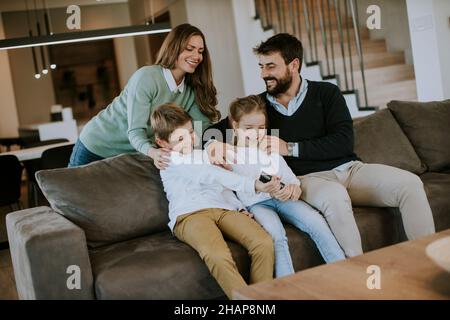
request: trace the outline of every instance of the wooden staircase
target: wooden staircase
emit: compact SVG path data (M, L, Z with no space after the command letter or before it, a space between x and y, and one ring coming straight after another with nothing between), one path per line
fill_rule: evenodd
M295 35L303 42L306 61L309 64L319 62L322 79L336 78L335 82L344 91L354 90L358 92L359 108L370 107L384 108L390 100L417 100L416 84L413 66L405 63L404 52L389 52L385 39L372 39L364 21L360 23L359 33L363 56L363 64L366 82L368 106L364 106L365 102L361 69L355 37L352 17L348 8L346 17L344 8L347 0L341 0L341 12L343 31L344 56L342 55L337 16L337 11L333 1L323 0L255 0L255 6L256 12L264 30L273 29L274 33L287 32ZM326 43L328 51L328 62L327 62L323 40L323 29L326 30ZM306 29L306 9L309 17L310 33ZM320 28L319 17L322 13L324 29ZM312 14L315 14L315 27L312 26ZM331 45L334 50L334 60L331 56ZM344 70L344 58L346 66L347 74ZM349 71L351 59L352 72ZM306 2L308 8L303 7ZM345 73L348 77L345 82ZM318 51L315 57L314 51ZM353 81L350 80L353 74Z

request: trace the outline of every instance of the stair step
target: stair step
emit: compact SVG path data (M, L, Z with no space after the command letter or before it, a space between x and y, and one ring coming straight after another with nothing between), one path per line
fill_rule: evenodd
M387 103L393 100L398 100L413 101L417 100L416 80L406 80L404 81L400 81L384 85L373 86L367 87L369 105L374 106L385 107ZM359 91L360 101L362 102L364 101L362 84L356 85ZM365 103L361 103L362 106Z
M360 32L360 34L361 40L370 40L370 34L367 28L362 28ZM309 39L308 34L303 28L302 32L299 37L303 44L308 43ZM332 31L333 39L333 43L335 43L339 45L340 37L339 33L336 29ZM316 30L316 36L317 42L318 44L322 44L322 33L319 29L317 32ZM350 32L351 41L354 42L355 37L353 29L351 27ZM328 45L330 45L330 32L327 31L326 36ZM344 33L344 42L346 43L347 36L345 30ZM313 34L311 34L311 37L313 37Z
M361 44L362 46L362 50L364 55L374 53L380 53L387 52L387 47L385 39L378 39L376 40L362 40ZM317 46L318 52L319 60L325 60L325 52L324 48L321 44ZM341 48L339 43L334 43L334 49L335 57L341 56ZM352 42L350 47L352 55L352 57L358 55L358 51L355 43ZM305 46L303 50L309 54L310 50L308 46ZM345 55L348 56L348 48L345 42ZM331 48L328 44L328 53L331 58Z
M401 81L411 80L415 80L414 70L413 66L409 65L401 64L382 67L365 70L365 74L367 86L372 87L372 86L388 84ZM354 77L355 83L362 83L362 76L361 72L355 72Z
M370 53L364 54L364 65L365 69L375 68L392 65L399 64L404 64L405 60L404 53L400 51L398 52L392 52ZM338 58L335 55L335 64L337 73L344 73L343 64L343 60L339 52ZM360 71L360 64L358 58L355 53L352 57L352 63L354 71ZM346 66L348 72L349 70L349 60L346 56Z

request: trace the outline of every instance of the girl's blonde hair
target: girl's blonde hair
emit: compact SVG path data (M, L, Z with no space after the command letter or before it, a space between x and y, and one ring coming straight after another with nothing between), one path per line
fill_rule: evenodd
M239 122L243 115L249 114L255 112L260 112L264 114L266 121L266 127L268 124L268 118L265 104L263 100L259 96L255 95L251 95L246 97L235 99L231 104L229 110L229 120L232 121Z

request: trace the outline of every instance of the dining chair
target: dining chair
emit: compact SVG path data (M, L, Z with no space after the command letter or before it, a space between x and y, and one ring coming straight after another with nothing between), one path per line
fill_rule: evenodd
M21 182L23 169L22 165L16 156L12 155L0 155L0 207L9 206L12 211L20 210L22 206L20 202L21 192Z
M35 207L41 205L49 205L45 197L42 193L38 185L35 177L35 173L40 170L60 168L67 167L74 144L67 145L53 148L44 151L40 159L27 160L23 162L27 172L28 178L28 191L29 189L28 200L29 206ZM67 142L67 140L56 142L52 143Z

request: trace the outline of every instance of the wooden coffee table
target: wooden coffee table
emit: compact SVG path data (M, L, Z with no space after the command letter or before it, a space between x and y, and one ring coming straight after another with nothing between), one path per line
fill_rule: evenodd
M263 283L255 284L234 292L234 299L241 300L261 300L284 299L288 300L339 299L450 299L450 274L439 267L426 255L425 249L428 244L436 240L450 235L450 229L439 233L419 239L398 244L369 252L360 256L337 262L332 264L324 265L302 271L290 276ZM374 265L379 266L380 274L380 289L369 289L367 284L369 276L373 280L374 273L371 269L369 274L367 268ZM371 288L375 282L369 281Z

